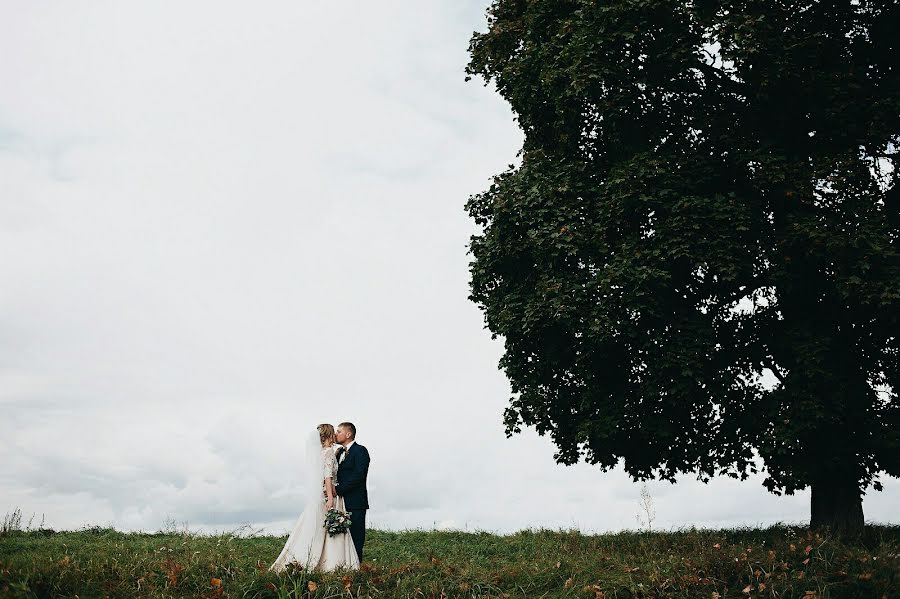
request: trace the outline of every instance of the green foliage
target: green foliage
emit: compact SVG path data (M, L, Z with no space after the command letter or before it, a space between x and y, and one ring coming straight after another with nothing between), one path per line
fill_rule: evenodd
M506 343L500 364L514 391L505 419L508 436L529 425L554 439L559 463L572 464L583 458L607 471L621 461L631 477L673 479L678 472L746 478L761 456L769 490L788 493L823 482L850 489L880 488L878 472L900 476L900 171L897 167L900 132L900 7L897 2L818 3L805 1L495 0L488 12L488 31L472 36L468 72L490 81L510 104L525 135L520 164L495 177L489 189L470 198L466 209L484 231L471 239L471 299L483 309L487 328Z
M325 573L296 570L277 575L266 570L285 542L285 537L122 533L111 529L43 534L23 530L0 537L0 597L217 597L323 599L331 597L563 597L576 598L647 597L778 596L855 597L893 596L900 588L900 527L869 526L852 545L802 529L779 525L764 529L702 530L690 529L665 533L624 532L592 536L572 531L528 530L504 537L482 532L368 531L365 564L360 571Z

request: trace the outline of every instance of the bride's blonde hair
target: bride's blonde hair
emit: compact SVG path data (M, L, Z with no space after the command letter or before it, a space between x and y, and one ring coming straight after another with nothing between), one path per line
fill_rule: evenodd
M320 442L323 447L326 446L326 442L330 440L333 441L335 440L335 431L334 427L330 424L327 423L318 425L317 429L319 433L320 437Z

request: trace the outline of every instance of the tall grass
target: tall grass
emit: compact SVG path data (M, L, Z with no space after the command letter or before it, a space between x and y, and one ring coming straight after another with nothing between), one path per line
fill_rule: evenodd
M504 536L481 532L407 530L402 532L371 530L367 537L365 561L361 570L324 573L294 568L279 576L267 570L287 537L262 536L247 528L216 536L170 530L153 533L123 533L110 528L93 527L75 531L26 530L12 525L0 537L0 597L206 597L277 598L398 597L421 598L468 597L578 597L592 599L627 597L807 597L900 597L900 526L870 526L854 541L843 541L797 527L778 525L762 529L746 528L719 530L687 529L665 532L623 532L588 536L573 530L527 530Z
M33 513L28 523L23 529L21 522L22 518L21 509L17 508L12 512L6 514L0 524L0 536L16 532L37 530L38 531L44 531L44 517L43 515L40 523L37 529L32 529L32 524L34 517Z

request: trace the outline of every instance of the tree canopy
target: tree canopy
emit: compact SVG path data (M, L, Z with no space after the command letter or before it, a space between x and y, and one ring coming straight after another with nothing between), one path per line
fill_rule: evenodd
M719 474L745 478L763 461L766 488L779 494L812 487L812 523L853 530L863 524L861 494L870 486L880 490L879 472L900 477L900 169L900 50L900 3L887 1L699 0L494 0L488 11L487 31L472 35L468 73L490 82L509 103L525 135L520 163L495 176L489 189L470 198L466 208L482 230L471 238L471 299L483 309L486 327L506 345L500 363L514 391L504 418L508 436L528 426L553 438L558 463L571 464L582 458L606 471L621 461L631 477L674 480L677 473L696 473L702 481Z

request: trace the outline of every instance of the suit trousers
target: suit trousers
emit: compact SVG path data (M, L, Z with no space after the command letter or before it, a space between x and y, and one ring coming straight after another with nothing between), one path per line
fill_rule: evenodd
M361 565L363 560L363 547L365 540L366 525L365 524L367 509L352 509L354 510L347 510L351 512L351 523L349 531Z

